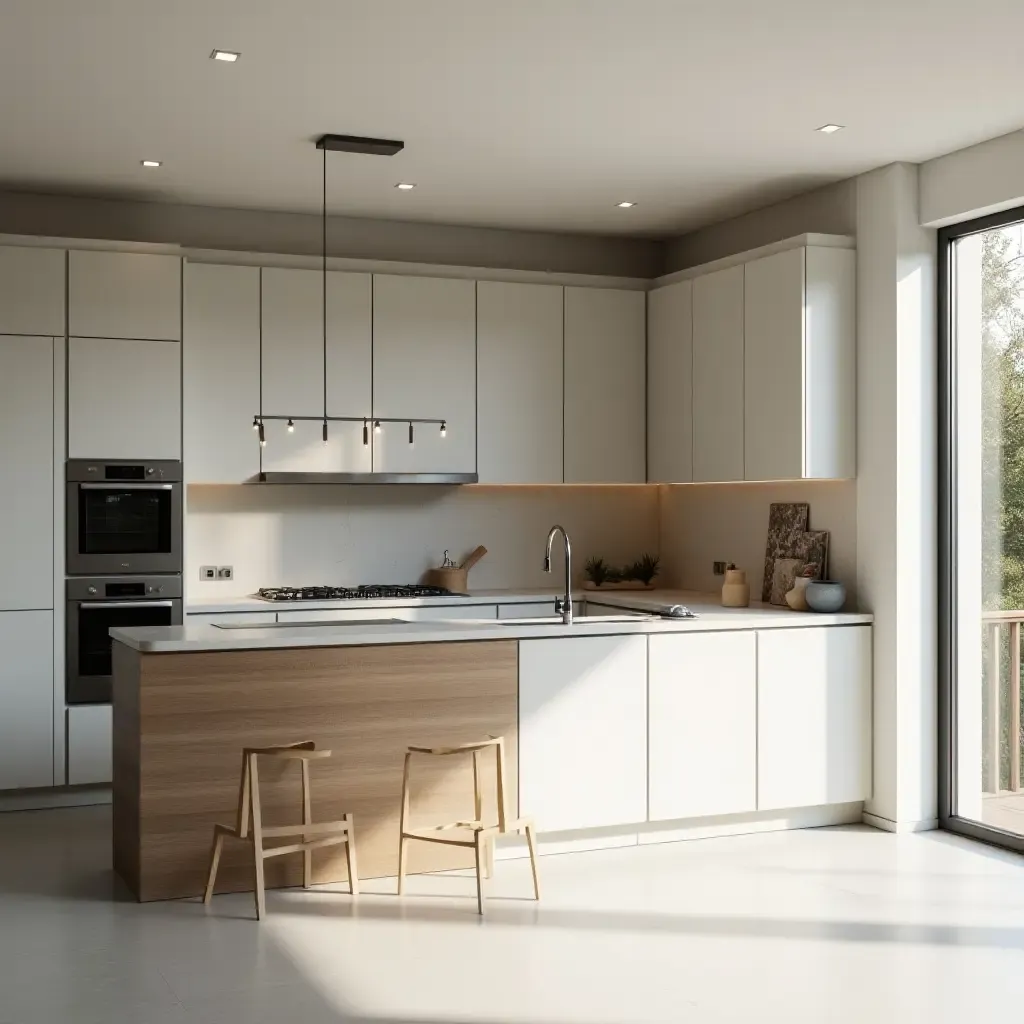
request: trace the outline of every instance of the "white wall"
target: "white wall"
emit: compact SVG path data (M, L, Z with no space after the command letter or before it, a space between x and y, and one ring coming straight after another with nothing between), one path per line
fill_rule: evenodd
M588 556L598 554L613 562L632 560L644 552L658 550L658 495L655 487L511 487L255 486L189 486L188 491L186 588L190 599L251 593L261 586L417 582L427 568L440 564L445 547L459 560L480 543L490 552L470 573L472 588L561 586L561 558L550 576L543 572L544 545L548 529L556 522L566 526L571 538L577 579ZM234 581L200 582L199 565L234 565Z
M661 548L666 581L676 586L704 592L720 590L723 580L713 574L713 561L731 561L747 572L753 599L758 599L761 591L770 504L774 502L807 502L810 506L810 528L830 530L830 577L844 582L849 588L848 608L856 608L857 524L857 493L855 481L813 482L688 486L664 486L660 488Z

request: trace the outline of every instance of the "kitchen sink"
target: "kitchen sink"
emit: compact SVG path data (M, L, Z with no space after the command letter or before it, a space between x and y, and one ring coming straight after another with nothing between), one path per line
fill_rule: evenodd
M581 615L573 617L573 624L590 623L612 623L635 622L653 619L653 615L639 613L637 614ZM496 620L497 625L515 626L524 625L563 625L561 616L551 615L519 618L507 618ZM474 620L475 623L495 624L495 620Z

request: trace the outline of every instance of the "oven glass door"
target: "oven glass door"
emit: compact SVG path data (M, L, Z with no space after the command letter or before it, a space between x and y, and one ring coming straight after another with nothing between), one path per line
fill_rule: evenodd
M67 698L69 704L109 702L112 697L112 642L108 630L117 627L161 626L172 625L179 621L175 608L179 601L160 601L86 602L70 605L69 616L73 618L77 636L70 636L68 687Z
M173 485L134 486L125 484L80 484L78 488L78 551L85 555L171 554L173 540Z

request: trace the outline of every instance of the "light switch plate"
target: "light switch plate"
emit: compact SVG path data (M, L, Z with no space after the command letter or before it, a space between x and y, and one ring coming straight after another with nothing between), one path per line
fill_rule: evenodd
M217 578L223 580L228 580L233 579L233 566L218 566L216 572Z
M200 566L200 578L203 580L215 580L217 577L217 566Z

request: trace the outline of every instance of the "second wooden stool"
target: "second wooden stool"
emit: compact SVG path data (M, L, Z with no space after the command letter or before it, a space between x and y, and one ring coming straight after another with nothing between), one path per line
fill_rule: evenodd
M492 737L484 741L447 747L431 747L409 746L405 757L400 824L400 842L398 876L398 894L403 894L407 859L407 842L412 839L475 849L478 912L483 915L483 897L482 878L490 876L493 863L494 841L498 835L513 833L525 834L530 856L535 899L539 900L539 885L533 820L529 818L508 819L505 806L504 737ZM410 761L416 754L442 757L473 754L474 820L414 828L408 826L410 810ZM481 753L490 749L495 750L497 773L497 822L489 825L482 822Z
M229 837L250 843L253 848L255 867L255 896L257 919L265 917L264 859L297 852L303 852L303 887L308 888L311 883L313 849L345 843L351 894L358 894L358 886L353 817L347 813L343 820L313 824L312 820L309 769L309 761L330 757L331 750L316 750L313 740L287 746L260 748L245 748L242 753L243 763L236 822L233 826L216 824L208 879L202 902L209 904L212 895L224 840ZM257 759L261 757L279 760L293 760L301 762L303 818L302 824L265 827L262 822ZM281 846L263 847L264 839L301 835L301 842Z

